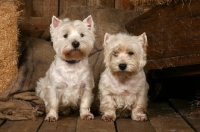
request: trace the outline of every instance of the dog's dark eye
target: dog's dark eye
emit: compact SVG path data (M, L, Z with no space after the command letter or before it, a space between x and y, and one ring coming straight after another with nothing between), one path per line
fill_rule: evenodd
M67 38L68 36L68 34L66 34L62 37Z
M113 52L113 56L116 57L118 56L117 52Z
M82 33L79 35L82 37L84 37L84 34Z
M128 52L128 53L131 57L134 53L132 52Z

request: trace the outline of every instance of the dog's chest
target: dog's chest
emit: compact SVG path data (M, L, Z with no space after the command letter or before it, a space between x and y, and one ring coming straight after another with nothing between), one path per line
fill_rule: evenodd
M60 81L64 83L65 83L66 87L71 88L73 87L74 89L79 88L84 82L85 84L84 79L85 74L84 76L84 70L78 69L76 70L72 70L68 71L70 70L61 71L60 74L61 79Z
M125 96L127 96L131 94L136 93L137 83L136 84L135 80L133 80L130 82L122 83L116 80L109 81L112 83L109 83L113 86L110 87L112 92L113 92L113 94Z
M58 72L59 76L58 83L57 91L58 89L59 93L61 93L61 101L63 105L68 104L73 104L75 105L81 97L84 91L85 85L85 74L88 74L82 69L73 70L71 69L66 69Z

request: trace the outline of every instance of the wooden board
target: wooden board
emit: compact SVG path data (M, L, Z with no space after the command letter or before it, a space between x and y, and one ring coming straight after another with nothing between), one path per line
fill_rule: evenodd
M102 7L100 6L113 8L115 7L115 0L87 0L87 6L91 6L95 7L96 6L97 7L99 6Z
M39 117L34 121L29 120L27 121L6 121L4 125L0 128L0 132L17 132L15 131L22 132L26 132L24 131L31 132L36 132L40 126L40 125L43 121L43 117Z
M6 121L7 120L0 119L0 128Z
M133 119L128 118L126 119L117 119L116 122L118 132L155 132L154 128L153 127L150 122L151 121L142 122L138 122L131 120Z
M87 5L87 1L85 0L59 0L59 15L61 15L68 7L73 6L86 6Z
M24 3L23 8L22 6L23 12L23 13L20 17L19 27L20 29L20 35L25 36L29 36L40 37L44 30L49 27L51 20L51 19L53 15L58 16L58 0L20 0L20 2Z
M200 132L198 131L200 131L200 115L198 115L192 114L193 109L192 111L191 108L191 101L185 100L171 99L170 101L173 105L187 121L195 130L196 131Z
M151 102L149 106L148 113L150 121L156 132L170 132L174 131L181 132L194 132L194 130L182 119L180 115L175 112L168 104L160 102Z
M151 79L157 79L166 78L170 78L180 76L189 76L200 75L200 66L198 63L198 65L182 66L178 67L174 67L166 68L161 70L157 69L159 70L153 70L152 72Z
M200 64L200 35L199 31L200 25L200 0L193 0L191 1L183 1L173 2L169 5L158 6L152 9L126 24L126 28L129 32L134 34L139 35L145 32L147 33L148 43L147 55L148 61L146 68L150 70L151 69L157 69L171 67L183 66L196 64Z
M39 132L56 132L54 131L61 132L65 132L66 130L70 132L75 132L76 130L77 121L77 117L75 116L65 117L67 116L62 116L57 120L59 121L54 122L50 122L44 121L43 123L38 131Z
M108 122L102 121L101 117L99 116L97 116L93 119L95 120L89 120L91 121L85 120L81 120L79 117L77 124L77 128L76 132L115 132L115 129L114 122Z

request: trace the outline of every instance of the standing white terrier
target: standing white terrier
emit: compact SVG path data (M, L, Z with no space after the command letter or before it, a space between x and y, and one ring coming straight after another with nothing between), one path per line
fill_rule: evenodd
M90 107L94 97L92 91L94 84L93 74L88 63L88 55L92 49L95 40L94 29L95 31L93 19L90 15L82 21L78 20L72 21L68 19L60 20L54 16L52 18L52 22L50 26L50 31L53 43L53 47L56 52L55 60L52 63L44 78L41 78L37 83L36 92L38 96L44 100L47 116L46 114L45 120L51 122L58 120L58 115L59 107L65 108L65 114L69 113L71 108L78 107L80 108L80 118L86 120L90 120L94 118L93 114L90 111Z
M104 62L106 66L105 71L101 74L101 78L99 83L100 103L100 110L103 114L102 119L105 121L114 121L118 116L125 117L131 115L132 119L138 121L143 121L147 120L146 111L148 98L147 97L148 90L149 88L143 68L146 63L147 42L147 38L145 33L139 36L132 36L125 34L121 34L111 35L106 33L104 37L104 57L105 55Z

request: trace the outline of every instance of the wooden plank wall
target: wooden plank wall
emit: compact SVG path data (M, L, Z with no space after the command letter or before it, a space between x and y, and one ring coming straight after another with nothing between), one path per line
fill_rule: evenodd
M24 10L22 16L21 14L19 25L20 31L20 35L23 36L29 36L40 37L45 29L48 27L51 21L52 15L59 16L67 7L80 5L83 6L100 6L113 8L123 10L129 10L131 9L130 2L129 4L128 0L19 0L23 3L22 8Z

